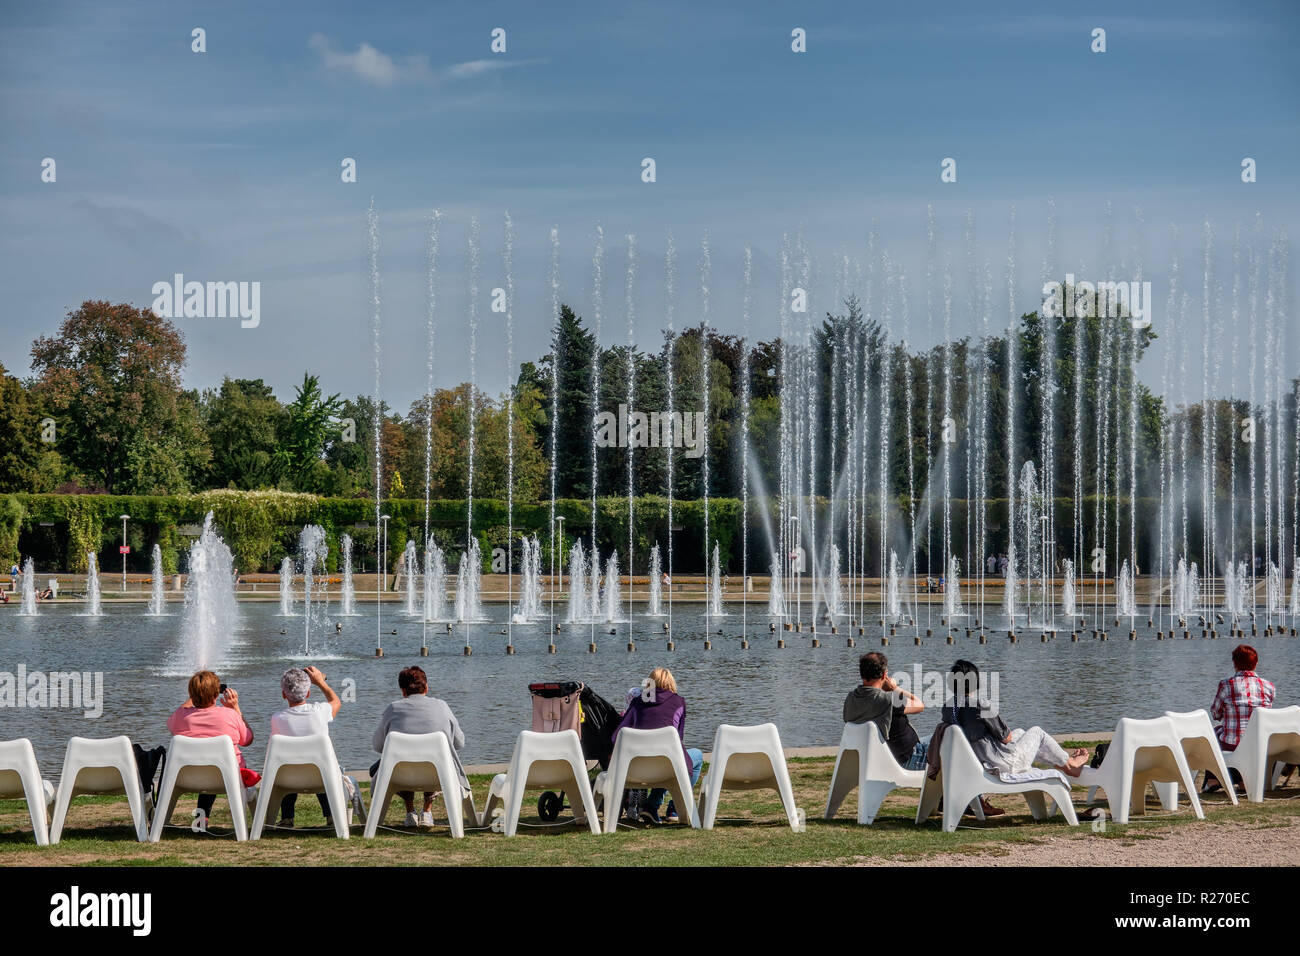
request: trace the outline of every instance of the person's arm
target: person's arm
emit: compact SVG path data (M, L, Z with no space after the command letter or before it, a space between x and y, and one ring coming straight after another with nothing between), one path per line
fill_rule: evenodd
M457 719L448 705L447 709L451 725L453 730L452 745L454 750L459 751L465 746L465 736L461 727Z
M304 670L310 681L322 691L331 709L331 720L341 711L342 701L326 682L326 676L316 666L309 666Z
M1221 681L1217 687L1215 696L1210 709L1210 716L1213 721L1218 721L1223 719L1225 711L1225 682Z
M372 748L376 751L382 753L389 730L393 714L393 705L389 704L383 713L378 727L374 733L372 740Z
M254 736L252 729L244 717L238 701L238 692L229 687L219 699L223 707L233 711L238 718L243 729L237 742L237 746L247 746L253 742Z

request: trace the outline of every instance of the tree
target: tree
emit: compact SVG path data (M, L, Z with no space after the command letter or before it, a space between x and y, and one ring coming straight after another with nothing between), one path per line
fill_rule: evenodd
M190 447L201 436L182 425L181 372L187 356L183 338L170 321L129 305L87 300L78 310L69 312L57 336L37 338L31 350L36 396L43 411L57 420L57 448L71 466L109 493L137 491L141 484L158 491L154 478L160 470L171 474L166 491L185 491L197 477L195 465L206 458L205 449ZM163 455L168 460L145 468L149 455Z
M324 461L328 445L339 432L334 420L344 405L337 394L324 398L317 376L304 373L303 383L296 387L296 399L287 406L284 433L280 445L287 471L297 491L310 492L322 492L327 484L328 465Z
M59 454L41 440L41 417L28 391L18 379L9 375L4 366L0 363L0 435L4 436L0 444L0 492L40 492L52 490L57 483L62 470Z
M278 453L279 437L287 422L287 414L270 387L260 379L253 380L224 378L219 391L205 391L202 403L202 418L212 450L209 484L213 487L228 487L244 490L264 490L278 487L285 474L285 461Z

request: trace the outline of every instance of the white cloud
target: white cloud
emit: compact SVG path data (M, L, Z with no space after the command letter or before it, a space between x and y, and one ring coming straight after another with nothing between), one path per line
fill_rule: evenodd
M450 79L457 80L474 78L492 72L517 67L533 65L548 62L544 59L511 60L499 59L479 59L455 64L445 69L445 75Z
M330 69L340 69L351 73L363 81L382 86L387 86L400 82L424 81L432 78L427 57L420 55L409 56L399 61L369 44L362 41L354 53L342 52L334 49L331 40L320 33L310 35L308 45L319 54L322 65Z

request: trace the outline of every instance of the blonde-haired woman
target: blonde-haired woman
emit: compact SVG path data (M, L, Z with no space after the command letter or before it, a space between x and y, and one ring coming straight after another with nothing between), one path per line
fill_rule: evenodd
M676 682L668 668L657 667L653 670L640 689L630 695L628 707L614 733L614 741L621 730L628 727L643 730L674 727L683 743L683 751L693 787L698 782L703 762L703 752L696 748L686 748L684 743L685 701L677 692ZM642 818L654 824L662 823L658 811L666 793L665 789L653 789L642 811ZM674 805L670 802L667 816L668 822L678 822Z

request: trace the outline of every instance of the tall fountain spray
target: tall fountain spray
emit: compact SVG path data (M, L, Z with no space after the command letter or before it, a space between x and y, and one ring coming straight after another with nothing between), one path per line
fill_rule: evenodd
M327 547L324 529L317 525L307 525L301 530L299 538L299 548L303 580L304 602L304 656L310 655L313 612L312 600L315 582L315 574L317 567L323 571L327 554ZM323 608L317 607L317 616L323 618Z
M1135 598L1135 588L1133 576L1128 559L1125 558L1122 563L1117 586L1117 607L1116 616L1120 618L1134 618L1137 614L1137 610Z
M540 620L542 613L542 593L540 577L541 561L539 536L535 535L530 538L526 537L522 539L520 598L518 606L513 615L513 623L524 624Z
M611 623L617 621L620 609L621 599L621 590L619 572L618 553L615 551L610 554L606 564L603 589L604 606L603 610L604 622Z
M405 589L405 612L408 617L414 617L421 614L420 599L421 595L418 590L420 575L420 563L416 543L412 540L408 540L403 555L403 569Z
M426 544L425 557L424 590L424 622L440 621L446 617L445 601L446 587L446 569L444 552L430 536Z
M353 539L345 533L341 538L342 566L341 599L340 614L347 617L356 616L355 595L355 590L353 578Z
M213 513L206 514L201 536L191 545L185 591L185 605L179 650L173 661L175 670L182 674L218 666L237 627L239 615L234 593L233 554L213 528Z
M98 575L97 556L91 551L87 555L88 561L88 569L86 585L85 606L85 614L89 616L102 616L100 584Z
M651 550L649 566L648 600L647 615L652 616L662 616L662 570L659 545L655 543Z
M956 554L950 554L945 581L943 598L944 614L950 625L953 619L964 615L961 599L960 588L960 566Z
M1076 578L1073 560L1066 558L1063 562L1064 576L1061 595L1061 602L1062 614L1067 618L1077 617L1077 605Z
M20 615L25 616L33 616L38 614L37 607L35 572L33 559L29 557L24 563L21 583L21 604Z
M845 613L841 569L841 554L837 544L832 543L829 548L829 564L826 587L826 600L827 612L833 619L837 619Z
M566 621L571 624L588 622L591 616L591 607L589 593L589 574L586 556L581 539L576 539L570 551L570 563L569 567L570 587L568 610Z
M292 582L294 571L294 562L291 556L286 555L282 560L279 571L279 616L293 616L293 599Z
M152 552L151 594L147 612L152 616L160 616L165 613L164 580L161 549L159 544L154 544Z
M722 593L719 545L715 542L712 554L712 558L708 600L707 604L708 610L708 617L718 617L723 613L722 606Z
M481 582L481 551L477 538L470 538L467 551L462 553L458 574L455 604L455 614L457 622L466 623L480 621L482 616L480 590Z
M769 615L773 617L784 618L786 614L786 610L782 569L782 562L778 556L774 556L770 570L768 608Z

